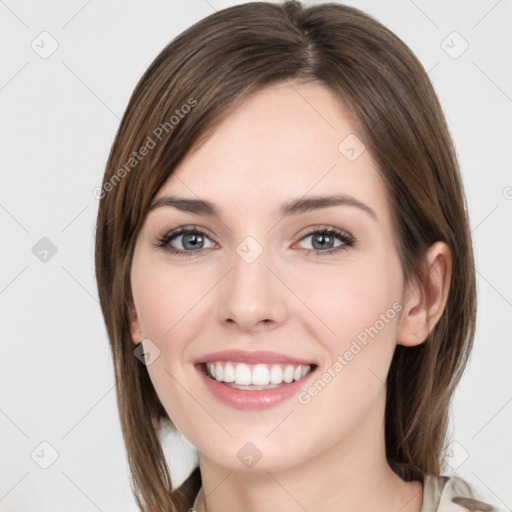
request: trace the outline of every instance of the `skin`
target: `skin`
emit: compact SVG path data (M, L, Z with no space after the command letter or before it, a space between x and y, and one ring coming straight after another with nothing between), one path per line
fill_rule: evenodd
M133 298L132 333L135 342L148 338L161 352L147 368L157 394L175 426L198 450L203 486L195 507L200 511L337 510L420 511L422 500L422 483L406 483L393 473L386 460L384 438L385 379L396 344L411 346L423 342L440 317L447 299L451 267L450 251L441 241L430 247L426 257L431 272L422 287L405 281L398 255L391 210L374 160L367 150L351 162L337 148L350 133L363 137L346 109L327 88L318 84L291 82L270 86L254 94L225 119L203 145L188 154L158 193L156 199L169 195L213 201L220 214L210 217L161 206L150 212L137 239L131 273ZM263 412L238 410L221 403L207 391L191 361L210 352L227 349L269 350L317 361L321 375L366 327L372 326L396 302L402 308L335 377L306 405L294 398ZM280 218L278 206L293 199L335 193L350 195L374 210L377 219L355 206L334 206ZM209 232L202 249L185 258L154 247L158 239L174 228L193 225ZM313 245L315 236L307 236L315 226L335 227L353 235L356 243L328 256ZM264 252L249 265L235 250L247 236L252 236ZM236 453L248 442L252 442L263 456L250 470L241 463ZM184 250L182 235L172 242L174 247Z

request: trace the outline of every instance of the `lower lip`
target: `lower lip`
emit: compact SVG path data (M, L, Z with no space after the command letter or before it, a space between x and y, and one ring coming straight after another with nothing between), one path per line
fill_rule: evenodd
M213 380L205 374L200 365L195 365L209 391L219 400L223 403L231 407L238 409L246 409L261 410L271 408L285 401L298 394L308 381L315 370L309 372L306 376L299 380L273 388L264 390L243 390L231 387Z

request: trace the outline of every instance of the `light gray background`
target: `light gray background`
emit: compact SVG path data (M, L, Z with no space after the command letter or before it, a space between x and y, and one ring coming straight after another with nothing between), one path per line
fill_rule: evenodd
M165 44L186 27L214 11L240 2L223 0L157 1L0 1L0 153L1 157L0 216L2 239L2 262L0 270L1 359L0 430L1 434L0 511L136 511L128 481L128 472L117 413L112 366L94 281L93 233L97 204L92 191L100 184L108 152L128 99L141 74ZM467 192L477 260L479 305L478 332L471 364L455 397L452 436L455 442L448 463L503 507L512 507L512 387L511 362L512 274L510 269L512 208L512 68L512 5L510 0L455 1L397 0L382 2L360 0L348 2L370 13L399 35L416 53L431 76L446 113L457 148ZM169 450L180 449L173 471L179 484L196 462L190 446L181 439L170 439ZM37 243L45 236L57 247L57 254L45 253Z

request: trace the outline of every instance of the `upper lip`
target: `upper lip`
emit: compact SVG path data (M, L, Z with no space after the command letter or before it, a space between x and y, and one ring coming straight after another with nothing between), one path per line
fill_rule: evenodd
M231 350L225 350L207 354L194 360L194 364L198 364L210 362L225 361L236 362L250 364L256 364L260 363L265 364L283 364L306 365L311 365L316 364L311 361L271 351L253 351Z

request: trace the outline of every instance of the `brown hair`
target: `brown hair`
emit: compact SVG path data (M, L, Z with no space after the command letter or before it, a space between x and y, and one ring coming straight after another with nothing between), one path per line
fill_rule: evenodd
M400 256L405 278L421 283L425 276L424 259L427 248L436 241L445 241L451 250L453 270L446 309L426 341L415 347L397 346L389 371L385 417L386 452L389 464L404 480L421 480L425 474L438 475L447 429L450 398L466 364L474 336L476 311L475 272L465 198L455 153L441 107L425 70L407 46L395 35L371 17L354 8L337 4L316 5L305 8L296 0L279 5L260 2L230 7L204 18L174 39L155 59L136 86L117 133L105 171L96 228L96 273L99 296L113 356L120 418L131 471L133 489L141 511L187 510L201 482L198 470L177 492L173 487L158 435L159 420L168 418L151 383L146 367L134 356L129 313L131 306L130 266L136 238L155 195L183 157L245 98L266 85L288 80L316 81L330 88L346 104L361 127L364 143L378 164L392 208Z

